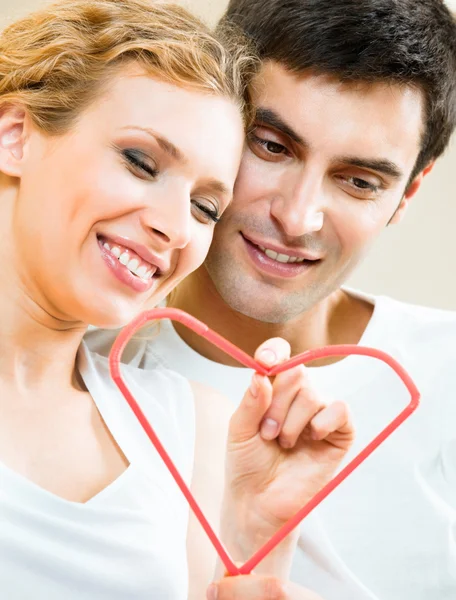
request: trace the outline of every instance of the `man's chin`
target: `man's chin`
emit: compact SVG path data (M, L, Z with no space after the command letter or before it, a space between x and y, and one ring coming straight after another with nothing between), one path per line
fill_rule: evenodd
M218 292L226 304L233 310L243 316L260 322L278 325L279 324L284 324L298 317L309 308L307 300L301 298L298 303L293 299L288 296L274 299L270 295L260 291L254 292L251 290L242 294L242 290L236 289L234 285L230 290L224 290ZM233 294L233 288L237 290Z

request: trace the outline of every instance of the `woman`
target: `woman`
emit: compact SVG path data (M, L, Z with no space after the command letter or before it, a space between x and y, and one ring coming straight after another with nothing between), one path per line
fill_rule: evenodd
M125 324L149 302L158 301L203 260L210 243L214 226L229 202L243 144L243 125L248 119L246 81L253 62L243 50L228 49L212 37L199 22L177 7L150 4L147 0L64 0L8 27L0 38L0 255L2 259L0 346L0 585L7 600L34 598L184 599L187 595L186 531L187 508L136 421L110 381L105 360L89 351L81 339L88 324L114 329ZM192 470L193 437L182 435L183 423L193 418L191 387L177 376L161 369L143 373L132 368L127 375L140 403L188 481ZM249 392L232 430L234 443L249 410ZM266 380L257 384L265 407L272 392ZM352 429L340 415L331 424L332 430L344 425L348 442ZM232 460L233 482L242 475L242 461ZM232 515L239 498L227 496L226 513Z

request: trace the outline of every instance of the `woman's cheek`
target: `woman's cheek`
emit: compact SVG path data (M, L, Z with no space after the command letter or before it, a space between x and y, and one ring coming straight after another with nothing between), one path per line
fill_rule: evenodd
M199 224L199 227L195 227L192 237L187 246L180 251L176 269L173 278L179 281L197 269L204 262L210 247L213 237L214 227Z
M204 261L209 251L212 242L214 231L214 226L205 226L207 231L200 232L202 231L197 232L194 241L194 248L192 251L192 257L191 259L195 266L193 266L189 269L192 271L196 270Z

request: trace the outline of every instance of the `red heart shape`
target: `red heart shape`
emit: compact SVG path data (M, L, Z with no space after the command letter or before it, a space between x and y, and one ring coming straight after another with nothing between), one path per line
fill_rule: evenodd
M112 378L122 393L167 467L214 546L229 575L248 574L319 504L414 412L419 404L420 393L411 378L398 362L387 354L376 349L354 345L338 345L305 352L269 369L260 364L233 344L190 315L178 309L156 308L142 313L122 330L114 343L109 356L110 370ZM346 466L290 519L248 560L240 567L236 566L207 520L188 487L126 385L120 371L120 361L123 350L133 334L151 320L165 319L178 321L208 340L245 366L253 369L263 375L272 376L298 365L307 363L317 359L332 356L364 355L379 359L392 368L400 378L411 395L410 403Z

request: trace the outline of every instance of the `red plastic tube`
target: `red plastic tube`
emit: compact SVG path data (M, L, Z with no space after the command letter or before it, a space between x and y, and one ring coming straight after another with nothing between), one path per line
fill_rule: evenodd
M203 323L181 310L169 308L156 308L142 313L121 331L114 343L109 356L109 360L111 376L123 395L171 474L216 550L229 575L249 574L296 526L336 488L414 412L419 405L420 393L405 369L393 358L386 353L376 349L355 345L336 345L308 351L293 357L287 361L269 369L259 363L236 346L209 328ZM179 322L208 340L245 366L254 370L263 375L272 376L298 365L307 363L320 358L354 355L367 356L381 360L394 370L407 389L410 395L410 402L366 447L288 521L249 559L241 566L237 567L208 521L166 450L128 388L121 374L121 356L130 338L149 321L167 319Z

